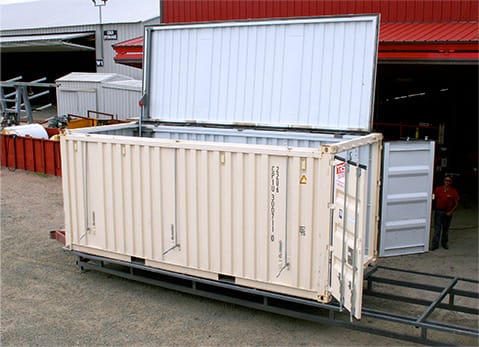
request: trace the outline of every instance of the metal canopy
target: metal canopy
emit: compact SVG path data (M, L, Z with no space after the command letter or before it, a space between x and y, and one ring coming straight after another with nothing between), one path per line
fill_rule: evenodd
M58 34L44 35L12 36L6 36L0 37L0 48L3 53L16 52L40 52L63 51L94 51L96 48L71 42L70 40L91 36L95 36L93 32L83 32L81 33Z

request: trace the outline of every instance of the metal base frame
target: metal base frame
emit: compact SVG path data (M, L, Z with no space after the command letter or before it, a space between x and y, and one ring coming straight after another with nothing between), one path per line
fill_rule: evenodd
M77 265L82 271L93 270L144 283L233 304L314 322L325 323L398 339L432 345L444 345L444 341L440 341L429 338L428 331L435 331L470 336L477 339L479 335L478 329L427 320L435 309L439 308L474 315L476 321L478 316L477 304L472 307L456 305L454 299L461 296L478 300L477 281L461 278L435 275L378 266L365 274L367 285L364 291L364 296L372 296L404 303L426 306L425 312L416 317L410 317L372 308L362 307L362 321L350 320L350 316L346 311L342 312L338 302L326 304L311 300L240 286L230 282L234 278L229 278L225 281L216 281L145 266L143 260L133 258L131 263L74 251L65 250L77 256ZM449 279L450 283L444 288L420 283L396 280L379 275L381 271L398 272ZM412 288L440 293L436 299L432 301L400 295L384 293L375 289L377 283L384 285ZM385 321L414 327L414 333L403 333L392 327L382 327L377 321ZM459 282L475 283L476 291L454 289ZM441 303L448 295L450 300L447 304Z

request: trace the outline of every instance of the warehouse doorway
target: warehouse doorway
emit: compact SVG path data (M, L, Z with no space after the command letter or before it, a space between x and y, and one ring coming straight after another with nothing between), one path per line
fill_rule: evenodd
M1 58L2 62L1 67L1 78L3 81L20 76L23 76L22 81L32 81L41 78L46 77L46 81L52 83L58 78L63 76L73 71L78 72L96 72L95 56L95 52L85 51L72 51L68 52L22 52L2 53ZM56 96L54 92L50 94L37 102L44 103L56 103Z
M386 139L394 140L401 139L429 138L436 141L435 172L435 183L439 182L447 172L456 176L456 183L466 201L471 200L478 201L478 80L479 72L478 65L431 64L378 64L374 127L376 131L382 131Z
M94 32L77 32L75 33L59 33L39 35L32 35L4 36L0 38L1 56L1 80L4 81L21 76L23 81L32 81L41 78L46 78L46 82L53 83L56 79L73 71L78 72L96 72L95 47L95 39ZM37 101L47 103L55 103L56 96L54 92Z

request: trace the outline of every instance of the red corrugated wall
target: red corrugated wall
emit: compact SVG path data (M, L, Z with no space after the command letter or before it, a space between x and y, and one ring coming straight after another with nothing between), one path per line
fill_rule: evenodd
M225 0L162 0L163 23L193 22L238 19L284 17L350 14L381 13L381 22L385 23L398 22L440 22L463 21L479 21L479 0L383 0L377 1L353 0Z

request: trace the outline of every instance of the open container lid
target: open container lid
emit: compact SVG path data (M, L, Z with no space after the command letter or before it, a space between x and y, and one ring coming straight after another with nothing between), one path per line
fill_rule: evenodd
M172 122L190 122L232 125L238 124L245 125L371 132L378 42L378 15L362 16L310 18L156 26L146 28L143 92L146 96L144 102L144 118Z

